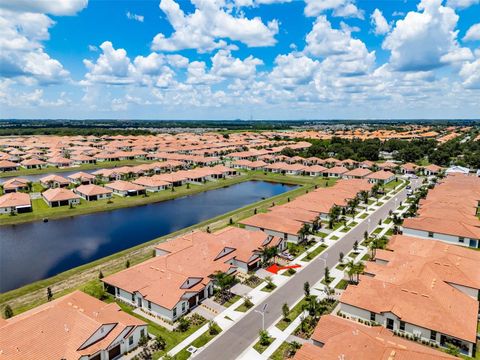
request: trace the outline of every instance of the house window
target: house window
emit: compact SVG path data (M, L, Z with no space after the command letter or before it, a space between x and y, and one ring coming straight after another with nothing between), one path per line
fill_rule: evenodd
M374 312L370 312L370 320L372 321L376 321L376 314Z
M133 336L130 336L128 341L129 345L129 346L133 345Z
M286 240L288 238L288 234L286 233L284 233L284 239Z
M433 238L434 235L433 232L428 232L428 237Z
M119 296L120 294L120 289L119 288L115 288L116 290L116 295Z
M144 337L145 335L145 330L143 329L141 329L140 333L140 337Z
M182 313L185 312L185 303L182 303Z
M436 341L437 335L436 331L431 330L430 336L430 340L432 341Z
M465 241L464 237L459 237L458 239L459 243L464 243L464 239Z
M132 302L135 302L135 296L136 295L132 294L131 299Z
M177 310L175 307L173 310L173 317L175 318L177 315Z
M151 301L148 301L147 306L148 306L148 310L151 310Z
M404 321L400 321L400 325L399 328L401 331L405 331L405 323Z

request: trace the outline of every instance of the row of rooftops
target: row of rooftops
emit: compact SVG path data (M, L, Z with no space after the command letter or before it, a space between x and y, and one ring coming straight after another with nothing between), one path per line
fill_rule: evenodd
M103 279L105 283L132 293L139 292L147 300L168 309L175 307L187 293L192 292L196 293L207 285L211 280L212 275L219 271L233 273L237 270L233 260L247 264L257 260L261 249L267 246L277 246L281 239L268 235L261 231L250 231L235 227L228 227L215 233L196 231L169 240L156 246L158 256L132 267L109 276ZM191 281L192 287L189 286L189 279L200 279L200 281Z
M450 175L443 179L432 189L428 192L427 197L419 202L418 216L413 218L408 218L404 220L403 227L406 228L444 234L473 239L480 239L480 221L477 215L478 208L480 200L480 178L474 176L460 175Z
M331 315L324 315L320 319L312 335L313 343L305 343L296 353L293 360L316 360L320 359L333 360L373 360L439 360L456 359L455 357L439 351L393 335L393 333L382 327L372 327L345 319Z
M480 291L480 273L477 268L480 263L480 253L467 248L436 241L401 235L394 235L388 244L388 250L377 250L374 262L366 262L365 275L361 275L359 285L349 285L342 295L339 302L379 314L392 313L399 317L402 321L473 343L476 343L478 305L478 299L461 290L462 287Z
M293 200L282 205L271 207L267 213L261 213L240 221L241 224L276 231L282 233L292 234L297 235L304 223L312 223L316 218L322 214L327 214L334 205L341 206L346 206L349 200L355 198L360 191L369 191L373 185L368 180L360 179L341 179L333 187L320 188L300 196Z

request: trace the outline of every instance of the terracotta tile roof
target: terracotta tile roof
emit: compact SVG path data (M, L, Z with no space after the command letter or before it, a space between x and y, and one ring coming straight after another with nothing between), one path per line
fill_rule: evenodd
M126 181L121 180L117 180L117 181L112 182L105 185L105 187L106 187L113 190L122 191L138 191L145 190L145 187Z
M480 177L463 175L454 176L450 175L445 178L433 189L428 192L426 199L419 203L418 217L412 218L408 218L404 220L403 227L413 229L468 238L480 239L480 221L476 215L476 211L480 200Z
M374 172L366 176L366 178L371 179L382 180L386 180L390 178L395 176L395 174L389 171L379 170L381 171Z
M63 188L52 188L43 192L42 195L47 201L51 202L58 201L62 201L74 199L80 199L80 197L76 194L70 190Z
M90 196L113 193L111 192L113 191L104 187L93 184L90 184L86 185L82 185L78 186L75 190L75 192L85 195Z
M182 298L186 292L199 290L211 281L209 277L217 271L227 271L231 269L235 270L235 266L230 264L232 259L237 259L248 263L260 247L269 244L276 239L260 231L253 231L232 227L228 227L220 231L212 234L200 231L193 232L157 245L157 249L164 251L166 255L161 255L125 270L107 277L103 281L132 293L136 291L140 292L146 299L169 309L173 308ZM201 283L190 289L180 287L190 278L201 278ZM224 256L220 256L224 248L228 250Z
M421 360L454 359L456 358L439 351L393 335L390 331L382 327L368 327L364 325L331 315L324 315L320 319L312 336L312 340L325 344L321 347L306 342L297 352L293 359L296 360L315 360L319 359L332 360L344 359L345 360Z
M408 238L404 236L394 238L390 246L393 252L379 250L377 258L386 261L386 266L379 263L368 263L365 272L375 277L362 276L359 284L348 287L342 295L340 301L375 313L392 312L402 320L419 326L472 342L476 340L477 315L479 307L478 301L450 284L457 284L474 288L480 288L480 277L475 270L478 266L480 254L470 254L454 246L439 243L435 246L434 241Z
M78 359L86 355L92 355L101 349L106 349L120 334L126 328L147 325L145 323L134 317L122 312L116 303L107 304L79 291L75 292L52 301L0 323L0 359L21 360ZM89 338L103 325L114 324L114 328L96 342L80 350Z
M29 194L16 192L12 192L14 193L10 193L0 196L0 208L12 207L23 206L27 206L31 204L31 202Z
M70 184L70 181L64 177L57 175L51 174L53 175L48 175L44 177L40 178L40 180L39 181L43 183L56 182L60 184L65 185Z

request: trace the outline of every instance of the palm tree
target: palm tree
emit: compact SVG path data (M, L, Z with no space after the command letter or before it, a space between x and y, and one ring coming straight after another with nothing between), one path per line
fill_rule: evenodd
M328 301L332 301L333 297L334 293L335 295L335 290L329 286L328 285L324 287L323 291L325 294Z
M359 283L359 275L363 273L365 269L365 264L364 266L363 262L360 262L356 264L354 269L355 271L356 278L356 282Z
M311 230L310 226L306 223L305 222L299 230L297 234L299 238L299 239L303 240L311 234Z
M279 252L278 247L274 246L269 247L267 246L262 248L261 247L260 254L261 258L262 256L262 260L265 264L269 264L272 258L275 260L278 253Z
M371 253L371 259L374 259L376 255L376 250L379 246L379 244L378 239L374 238L370 241L369 246Z
M369 196L369 192L365 190L362 190L359 195L363 202L366 204L368 203Z
M349 282L352 283L353 283L353 278L355 274L355 265L356 265L354 261L352 260L350 260L346 265L347 274L349 278Z
M329 224L331 228L333 228L333 224L338 221L341 211L340 207L337 205L333 205L329 212L330 224Z

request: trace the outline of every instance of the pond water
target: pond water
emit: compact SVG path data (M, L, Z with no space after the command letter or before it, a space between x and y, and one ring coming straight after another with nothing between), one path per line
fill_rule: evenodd
M55 220L3 226L0 227L0 292L4 292L53 275L170 233L272 196L278 195L293 189L298 186L260 181L249 181L226 187L153 204Z

